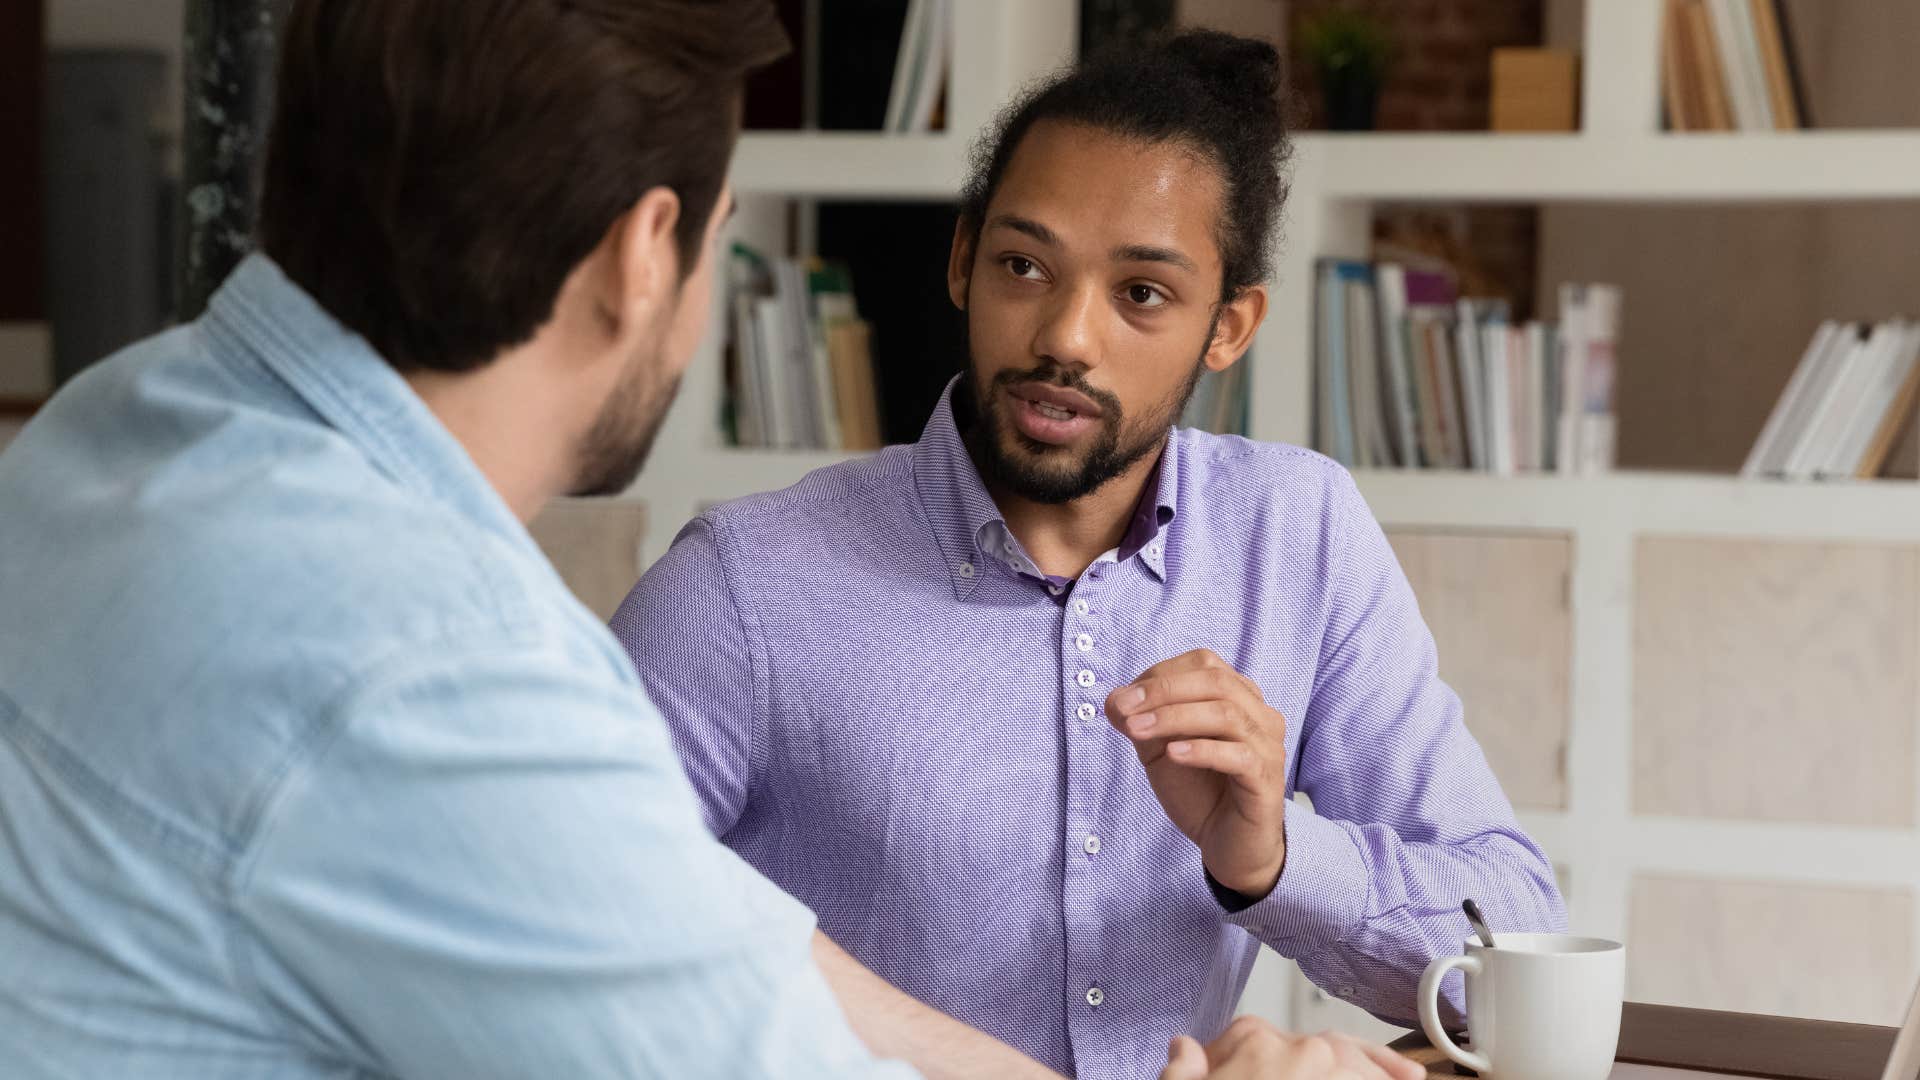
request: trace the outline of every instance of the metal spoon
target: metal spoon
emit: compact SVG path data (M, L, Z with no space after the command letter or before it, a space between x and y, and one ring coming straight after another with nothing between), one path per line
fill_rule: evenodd
M1485 947L1492 949L1496 947L1493 935L1484 919L1477 903L1473 899L1469 898L1462 903L1462 908L1470 924Z

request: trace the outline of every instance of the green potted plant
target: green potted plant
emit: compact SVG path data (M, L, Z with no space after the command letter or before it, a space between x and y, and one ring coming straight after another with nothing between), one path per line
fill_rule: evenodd
M1384 21L1369 12L1346 4L1322 11L1301 28L1302 53L1315 72L1321 90L1325 119L1330 130L1369 130L1374 127L1379 93L1395 54L1394 41Z

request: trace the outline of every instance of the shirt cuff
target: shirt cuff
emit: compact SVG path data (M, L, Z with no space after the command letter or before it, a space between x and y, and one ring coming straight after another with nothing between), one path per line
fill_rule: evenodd
M1285 833L1287 847L1284 868L1273 890L1265 897L1239 911L1229 912L1226 922L1246 929L1279 951L1282 944L1295 943L1288 956L1342 940L1363 917L1371 886L1365 862L1350 824L1323 818L1294 802L1286 806Z

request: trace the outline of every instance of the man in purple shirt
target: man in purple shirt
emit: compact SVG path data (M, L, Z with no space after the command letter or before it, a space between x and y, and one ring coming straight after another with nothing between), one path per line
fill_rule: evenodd
M817 913L822 933L896 988L1078 1077L1149 1077L1165 1062L1169 1036L1213 1037L1228 1023L1262 941L1296 962L1320 985L1384 1018L1411 1022L1419 974L1469 934L1459 903L1477 897L1496 928L1549 930L1565 922L1549 863L1522 831L1436 667L1435 646L1382 532L1341 468L1306 450L1172 428L1199 375L1234 364L1264 318L1271 231L1283 197L1278 59L1267 45L1196 32L1065 74L1017 103L984 148L965 192L948 273L953 301L967 312L969 364L938 405L919 442L815 473L791 489L722 506L693 521L615 616L614 627L669 722L711 830Z

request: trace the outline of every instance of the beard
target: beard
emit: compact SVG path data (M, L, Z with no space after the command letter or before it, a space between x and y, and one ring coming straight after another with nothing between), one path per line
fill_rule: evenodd
M1204 357L1215 333L1212 325L1189 374L1170 396L1144 410L1138 421L1130 424L1116 395L1088 384L1080 373L1048 359L1035 369L1001 371L985 386L968 335L966 372L956 390L955 403L965 444L988 490L1002 490L1031 502L1052 505L1068 503L1093 493L1161 446L1191 398L1205 369ZM1074 390L1093 400L1101 408L1100 429L1085 448L1038 443L1019 431L1006 414L1007 389L1024 384L1043 384Z
M583 439L575 459L579 462L569 496L611 496L626 490L637 477L646 460L678 390L679 376L661 383L657 374L663 363L661 355L637 356L624 380L608 399Z

